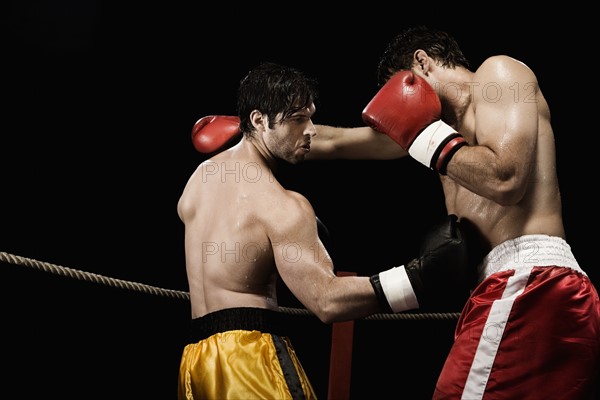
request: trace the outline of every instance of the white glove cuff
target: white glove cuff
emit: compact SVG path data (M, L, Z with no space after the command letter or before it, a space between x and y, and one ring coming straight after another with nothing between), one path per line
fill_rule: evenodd
M408 151L411 157L418 161L427 167L433 169L432 159L436 153L436 150L444 143L446 138L457 133L453 128L441 120L438 120L427 127L419 134L413 142Z
M393 312L396 313L408 310L419 308L419 305L415 294L405 270L405 266L400 266L379 273L379 278L383 291L390 306Z

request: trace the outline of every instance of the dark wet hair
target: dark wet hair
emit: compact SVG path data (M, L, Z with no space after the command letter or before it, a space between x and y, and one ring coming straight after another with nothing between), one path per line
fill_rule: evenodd
M383 85L392 75L401 70L408 70L412 68L414 60L413 56L416 50L421 49L427 52L427 54L435 60L441 63L442 66L452 68L458 66L469 68L469 62L464 55L457 42L451 35L446 32L428 28L425 26L417 26L406 29L393 38L384 51L379 62L377 72L377 80L379 85Z
M240 118L240 127L244 134L251 134L254 130L250 120L250 114L254 109L268 115L270 128L276 121L277 115L281 113L283 121L300 110L309 107L318 97L316 80L306 75L302 72L294 68L269 62L265 62L252 69L240 82L238 93L238 114Z

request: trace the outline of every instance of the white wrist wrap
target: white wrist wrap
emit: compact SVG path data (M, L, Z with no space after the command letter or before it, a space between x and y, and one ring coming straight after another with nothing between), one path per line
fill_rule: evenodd
M419 308L419 305L416 296L406 273L404 266L400 266L379 273L379 278L383 291L390 306L393 312L396 313L408 310Z
M424 165L429 168L432 168L432 159L439 146L444 142L447 137L458 133L454 129L441 120L438 120L427 127L416 137L409 149L410 156Z

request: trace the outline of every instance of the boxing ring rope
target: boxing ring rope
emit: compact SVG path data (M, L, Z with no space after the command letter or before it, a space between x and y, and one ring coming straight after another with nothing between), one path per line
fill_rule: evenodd
M88 282L92 282L116 288L138 291L139 292L184 300L189 300L189 292L163 288L104 276L96 273L92 273L20 256L4 252L0 252L0 262L4 262L9 264L25 266L54 274ZM457 320L460 313L418 313L406 312L393 314L381 313L362 318L365 320L424 320L428 319L451 320ZM279 307L280 311L288 314L297 315L312 315L311 311L301 308Z
M3 252L0 252L0 262L33 268L42 271L79 280L96 283L116 288L132 290L144 293L189 301L189 292L162 288L114 278L75 269ZM354 329L354 321L332 323L331 351L330 356L328 393L328 400L346 400L350 399L351 370ZM418 313L409 311L394 314L388 313L381 313L361 318L365 320L458 320L460 313ZM313 315L309 310L301 308L280 307L279 310L284 313L295 315ZM355 273L339 271L336 275L341 276L355 275Z

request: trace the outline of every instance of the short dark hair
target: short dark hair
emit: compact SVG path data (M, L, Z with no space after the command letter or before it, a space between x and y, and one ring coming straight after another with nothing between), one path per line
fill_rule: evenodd
M255 130L250 121L250 115L253 110L258 110L268 116L270 126L275 123L276 116L281 113L284 120L300 110L308 107L317 99L317 81L294 68L270 62L265 62L252 69L240 82L238 93L238 114L240 118L240 127L244 134L250 134Z
M377 71L377 80L379 85L383 85L394 74L399 71L411 69L414 61L413 56L415 52L420 49L426 51L428 55L437 61L441 62L442 66L452 68L458 66L468 68L471 66L456 41L449 33L442 31L429 28L425 26L415 26L407 29L396 35L386 47L383 54L380 59Z

